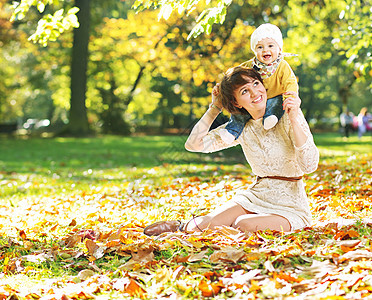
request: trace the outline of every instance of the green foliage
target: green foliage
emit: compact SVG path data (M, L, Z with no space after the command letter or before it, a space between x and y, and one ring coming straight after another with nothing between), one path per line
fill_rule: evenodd
M339 17L340 21L340 33L338 38L336 38L332 41L339 50L345 53L345 54L348 59L348 63L356 65L357 70L362 74L372 76L372 55L371 51L372 45L372 29L371 25L372 21L372 10L371 5L369 5L363 0L347 0L346 3L347 4L346 8L341 11Z
M227 7L231 4L232 1L219 1L217 7L209 8L204 10L195 22L197 23L189 34L188 39L192 37L196 38L198 36L204 32L207 34L211 34L213 24L218 23L223 25L227 11Z
M53 15L49 14L40 19L35 33L31 35L29 39L33 41L33 42L37 42L46 47L49 41L56 41L60 34L67 30L71 28L79 28L79 23L76 14L79 10L78 8L74 7L69 10L65 16L63 14L65 9L61 9L55 12Z
M173 11L177 11L181 15L184 11L188 16L193 11L199 7L204 8L196 20L196 24L193 28L187 38L196 37L203 33L210 34L212 30L212 25L218 23L223 24L228 8L232 2L232 0L224 0L206 1L203 3L205 1L195 0L189 1L182 0L162 1L136 0L133 7L138 12L153 7L161 7L158 15L159 19L163 18L168 20Z
M66 14L64 14L64 9L62 8L56 11L52 14L45 15L39 20L36 31L30 36L29 40L39 43L44 46L47 46L48 41L56 41L59 36L65 31L71 28L75 28L79 27L79 23L76 15L79 10L76 6L68 10ZM14 11L10 21L18 20L22 20L26 15L32 6L36 6L38 11L42 14L44 12L46 5L51 5L55 4L58 5L59 1L53 0L23 0L20 2L15 2L13 6Z
M311 2L305 2L297 0L289 0L289 8L286 12L288 24L287 38L284 42L285 51L293 52L300 54L299 66L293 68L299 79L301 97L308 118L337 117L344 106L351 106L356 113L366 103L365 99L371 98L371 92L368 88L371 76L368 71L363 73L362 57L355 56L351 59L347 57L346 52L350 47L345 44L352 35L352 31L344 31L348 26L344 19L339 18L347 8L347 2L343 0L332 0L324 2L320 1L315 5ZM365 22L368 18L356 9L355 14ZM360 37L359 43L366 43L365 37ZM367 60L369 56L363 55Z
M36 0L21 0L21 2L14 2L13 6L14 12L11 18L11 22L12 21L16 19L21 21L26 15L32 6L36 6L39 12L42 13L44 10L46 5L48 4L52 4L58 1L50 0L40 0L42 1Z

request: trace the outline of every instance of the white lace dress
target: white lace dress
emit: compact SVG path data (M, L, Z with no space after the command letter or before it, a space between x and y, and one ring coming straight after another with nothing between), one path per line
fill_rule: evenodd
M248 121L240 137L232 143L228 144L222 140L219 133L226 125L225 124L209 132L204 139L204 152L214 152L240 144L247 160L251 167L254 174L260 177L271 176L298 177L316 170L319 162L319 154L308 125L302 113L298 117L302 128L306 131L307 142L299 148L294 145L293 130L286 112L276 126L269 130L264 130L261 119ZM311 225L311 215L303 181L288 181L266 178L255 181L252 185L245 190L238 191L232 200L251 212L261 214L276 214L284 217L291 223L291 231Z

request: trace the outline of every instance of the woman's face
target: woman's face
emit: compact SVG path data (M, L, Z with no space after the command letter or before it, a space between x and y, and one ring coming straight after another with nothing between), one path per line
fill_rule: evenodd
M236 107L242 107L246 109L250 113L253 118L257 118L262 117L260 113L264 113L266 106L267 99L267 95L266 90L264 86L259 80L253 78L247 77L247 82L243 85L237 88L234 92L234 96L237 102Z

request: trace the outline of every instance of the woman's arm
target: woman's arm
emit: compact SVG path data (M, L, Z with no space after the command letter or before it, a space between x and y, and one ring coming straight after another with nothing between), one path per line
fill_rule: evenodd
M301 100L295 92L293 92L289 91L284 94L289 96L283 102L283 108L288 115L290 121L292 125L294 136L294 142L295 146L299 148L305 144L307 140L308 137L304 130L300 124L298 116L299 116Z
M310 173L314 172L317 168L319 161L319 152L315 144L309 127L300 109L300 105L301 101L296 93L288 92L287 94L291 96L285 100L284 99L283 106L288 114L289 120L292 126L292 139L295 146L296 160L299 165L300 169L305 173Z
M185 148L189 151L194 152L199 152L203 151L204 147L203 138L209 133L209 129L213 122L222 110L222 105L220 100L218 96L219 90L219 85L217 84L212 91L212 101L207 111L206 112L193 128L185 144Z

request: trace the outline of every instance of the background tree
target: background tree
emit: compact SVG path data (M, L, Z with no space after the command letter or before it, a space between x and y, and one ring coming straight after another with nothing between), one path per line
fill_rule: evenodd
M80 135L88 135L90 130L89 128L87 112L85 101L86 97L87 81L88 49L90 33L91 5L89 0L75 0L75 4L79 10L77 16L80 26L74 29L71 62L71 79L70 83L71 87L70 112L69 117L69 123L64 132L75 136Z
M22 62L24 62L27 55L27 35L26 33L17 31L17 25L9 21L11 14L11 10L10 10L6 0L0 0L0 85L0 115L1 123L12 123L16 122L22 114L22 108L25 102L22 93L27 91L27 79L22 69Z
M372 68L372 56L371 52L372 46L372 29L371 25L372 21L371 2L367 0L346 0L346 7L340 12L339 19L340 19L339 26L339 36L336 36L332 42L340 52L345 54L348 59L348 63L354 65L358 73L371 76Z
M345 31L345 23L342 15L348 7L347 2L340 0L326 1L328 2L318 1L315 6L311 1L304 5L303 1L292 0L288 1L287 19L290 26L288 33L289 42L292 49L302 57L298 75L300 79L300 92L303 99L304 106L308 108L308 118L313 117L320 119L324 117L337 117L342 110L349 106L351 97L355 102L354 85L362 86L372 76L367 72L362 73L363 68L361 62L366 63L365 59L360 58L355 60L348 58L345 50L340 48L341 39L348 40L349 36ZM362 10L354 10L354 14L358 14L364 21ZM366 41L360 36L362 45L366 45ZM303 88L301 80L305 80ZM365 95L368 99L367 87Z
M86 107L87 117L84 122L106 133L128 134L145 126L173 127L186 127L205 110L211 89L224 70L253 57L250 47L250 35L257 26L266 22L272 22L281 28L284 38L284 51L297 53L300 57L288 59L299 79L302 107L308 119L336 118L344 102L355 111L368 102L371 92L367 88L370 82L368 43L358 44L357 56L348 56L346 41L351 19L357 16L364 22L370 16L363 10L350 10L352 17L347 12L348 0L313 1L279 0L264 3L257 1L210 1L207 8L205 2L193 1L193 6L178 13L172 13L172 5L158 10L146 9L135 15L128 2L115 1L99 2L91 0L92 33L90 38L86 97L78 97ZM70 109L69 74L69 50L72 44L71 33L65 33L43 50L32 47L28 47L35 59L29 59L28 71L25 75L32 80L25 85L34 96L28 107L32 109L32 100L42 104L41 99L53 98L45 103L52 113L63 119L70 118L63 115L63 110ZM195 38L189 38L199 15L207 20L209 35L201 35ZM70 12L73 2L62 0L64 11ZM56 9L50 4L43 11L44 16ZM227 11L226 17L210 17L217 12ZM29 10L36 19L40 18L36 10ZM168 19L157 20L159 12ZM172 0L174 4L186 2ZM220 9L219 3L228 9ZM38 69L37 74L31 69ZM46 85L42 80L49 80Z
M48 42L56 40L62 32L74 27L74 35L71 59L70 103L69 122L67 127L63 130L63 134L83 135L89 134L90 130L89 128L85 97L87 86L87 78L88 48L90 33L91 1L87 0L75 0L75 7L71 7L70 1L62 1L65 5L60 9L60 1L51 0L35 1L22 0L21 3L15 4L14 13L11 20L22 20L31 8L35 5L40 13L45 13L39 21L36 32L30 36L30 39L43 45L46 46ZM59 9L52 14L47 14L48 9L52 11L58 7ZM63 14L67 9L67 14ZM97 3L92 4L97 6ZM102 7L106 7L107 4Z

